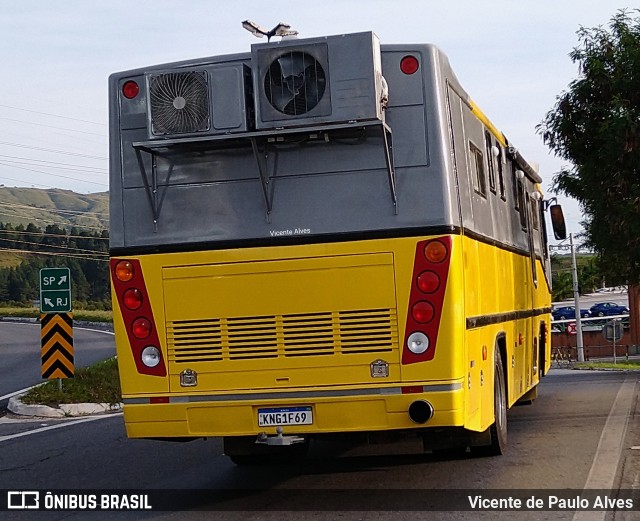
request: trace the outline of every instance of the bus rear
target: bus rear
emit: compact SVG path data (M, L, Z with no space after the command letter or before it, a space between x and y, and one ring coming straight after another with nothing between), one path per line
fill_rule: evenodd
M470 393L493 406L493 386L472 389L465 335L463 242L457 193L452 171L442 74L447 59L433 46L381 46L373 32L252 45L251 53L213 57L113 74L110 79L111 185L111 257L115 328L127 433L132 438L186 439L213 436L225 437L225 451L237 461L272 451L305 446L313 436L350 433L409 432L416 436L450 426L485 432L493 421L493 410L479 423L471 423ZM492 345L484 362L488 381L493 375Z

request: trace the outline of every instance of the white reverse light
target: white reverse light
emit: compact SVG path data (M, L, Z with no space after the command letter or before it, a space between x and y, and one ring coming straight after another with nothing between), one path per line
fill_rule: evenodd
M429 347L429 340L427 336L423 333L419 332L413 332L408 338L407 342L407 346L410 351L415 354L421 354L427 351Z
M156 367L160 362L160 351L154 346L147 346L142 350L141 357L142 361L144 365L150 368Z

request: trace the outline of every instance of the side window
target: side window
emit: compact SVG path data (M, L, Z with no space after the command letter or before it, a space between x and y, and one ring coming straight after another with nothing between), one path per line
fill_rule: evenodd
M531 199L532 224L534 230L539 230L539 204L537 200L532 198Z
M486 197L486 179L484 167L484 163L482 151L472 143L469 143L471 162L471 166L474 179L474 185L475 191L484 197Z
M527 206L525 198L525 194L524 185L525 181L517 178L519 177L516 174L516 181L518 196L518 205L520 217L520 222L523 230L527 230Z
M521 196L519 195L520 185L520 181L516 173L518 170L517 165L512 161L510 161L510 168L512 176L514 206L515 210L520 210L520 200Z
M498 144L496 144L498 151L498 155L496 159L497 163L498 171L498 180L499 184L500 196L505 202L506 200L505 186L504 179L504 155L502 147Z
M495 195L496 191L495 166L495 160L494 156L492 152L492 140L491 135L489 131L485 131L485 146L487 157L488 168L489 184L489 188Z

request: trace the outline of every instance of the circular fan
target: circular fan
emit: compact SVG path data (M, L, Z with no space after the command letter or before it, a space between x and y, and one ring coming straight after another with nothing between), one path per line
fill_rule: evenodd
M320 101L324 94L326 86L326 74L319 62L308 54L297 51L282 55L273 61L266 74L264 84L265 94L271 105L281 113L292 116L304 114L314 108Z
M154 134L188 133L201 131L209 129L209 112L208 89L206 78L204 74L199 72L188 72L184 73L171 73L159 75L152 78L150 84L150 104L152 125Z

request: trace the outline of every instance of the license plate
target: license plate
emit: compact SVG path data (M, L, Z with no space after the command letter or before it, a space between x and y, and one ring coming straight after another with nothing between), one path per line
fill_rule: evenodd
M273 408L258 409L258 425L261 427L295 425L309 425L313 423L313 415L311 406L303 406L299 407Z

